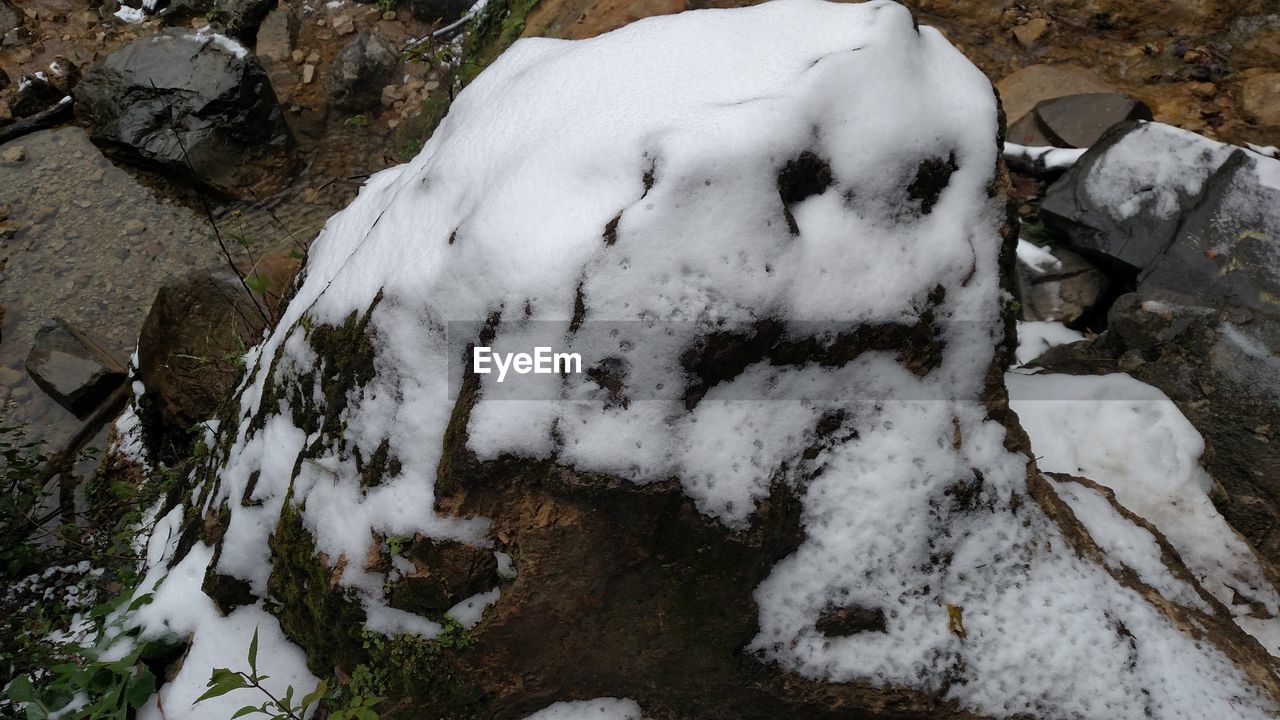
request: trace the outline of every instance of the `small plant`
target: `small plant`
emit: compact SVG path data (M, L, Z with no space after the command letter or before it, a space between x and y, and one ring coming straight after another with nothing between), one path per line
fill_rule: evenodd
M116 613L121 604L132 598L132 590L127 590L111 601L95 607L91 617L104 623L94 644L69 648L76 657L72 661L49 666L38 687L26 674L15 677L8 688L8 700L25 705L26 717L30 720L43 720L56 717L71 720L128 720L156 691L156 678L143 660L162 654L163 643L139 642L127 637L123 627L123 616ZM128 652L119 658L102 659L115 643L130 643ZM151 602L152 595L144 594L131 601L127 613Z
M404 554L407 544L412 541L412 537L401 535L391 535L386 538L386 543L389 554L393 557L400 557Z
M208 682L208 690L194 702L198 703L238 690L255 689L268 698L259 705L245 705L231 715L231 720L252 715L262 715L275 720L303 720L309 709L325 696L328 684L323 680L309 693L295 702L295 689L289 685L282 697L278 697L261 684L270 677L259 673L257 667L258 633L256 628L247 653L249 672L235 671L225 668L214 669ZM373 708L383 700L379 697L355 694L350 697L346 707L330 712L330 720L379 720L379 716Z
M364 127L368 125L368 119L362 113L346 118L343 124L349 127L360 128Z
M397 0L378 0L377 6L383 13L395 10Z

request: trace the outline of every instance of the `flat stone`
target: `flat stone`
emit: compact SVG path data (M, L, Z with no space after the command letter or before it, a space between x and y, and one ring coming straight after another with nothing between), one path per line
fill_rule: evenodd
M308 63L303 65L302 70L302 80L303 84L310 84L314 81L316 68L313 64Z
M270 12L262 22L258 30L255 50L258 57L283 61L291 57L297 42L300 23L295 15L286 9L277 9Z
M4 149L2 156L3 162L11 164L16 164L26 161L26 156L25 149L20 146L14 146Z
M1130 120L1152 120L1151 109L1140 101L1121 93L1091 93L1060 97L1040 102L1036 107L1034 113L1051 144L1061 147L1086 148L1096 143L1107 129L1118 123Z
M338 35L343 36L351 34L355 32L355 25L352 17L344 14L334 19L333 24L333 29Z
M26 370L37 385L54 400L78 417L83 417L91 412L117 387L126 380L125 368L104 349L103 344L61 319L55 319L37 332L33 346L26 360Z
M1107 275L1078 254L1061 248L1049 248L1049 252L1059 261L1059 267L1043 273L1036 272L1022 263L1018 263L1018 273L1022 319L1032 321L1055 321L1069 324L1081 319L1096 307L1110 284Z
M1066 64L1057 65L1037 64L1022 69L998 81L997 86L1007 118L1011 122L1016 121L1029 112L1042 100L1069 95L1088 93L1110 92L1115 89L1091 71L1083 67Z
M1018 42L1025 47L1029 47L1047 32L1049 26L1047 20L1043 18L1032 18L1022 25L1013 27L1013 33Z
M1256 123L1269 126L1280 126L1280 73L1273 72L1253 76L1243 81L1240 91L1241 108Z

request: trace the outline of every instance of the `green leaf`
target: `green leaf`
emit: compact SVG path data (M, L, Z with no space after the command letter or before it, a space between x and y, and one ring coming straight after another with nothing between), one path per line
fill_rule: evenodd
M29 678L23 674L14 678L10 684L8 691L9 699L14 702L28 703L35 701L35 692L34 687Z
M301 702L301 710L304 712L315 702L325 695L327 688L327 681L321 680L317 685L313 691L304 696Z
M259 635L258 628L256 627L248 649L248 663L252 673L256 675L257 670L256 663L258 648Z
M230 720L236 720L241 717L260 711L258 707L251 705L247 705L236 711L230 718Z
M193 704L226 694L231 691L248 687L243 677L239 674L223 668L213 670L209 685L209 689L201 696L195 700Z
M144 606L152 603L154 599L152 593L146 593L133 600L129 606L127 611L132 612Z
M354 708L354 714L357 720L380 720L380 716L374 711L366 707Z
M136 709L141 708L156 691L156 679L150 670L144 670L141 675L129 685L125 698L128 705Z

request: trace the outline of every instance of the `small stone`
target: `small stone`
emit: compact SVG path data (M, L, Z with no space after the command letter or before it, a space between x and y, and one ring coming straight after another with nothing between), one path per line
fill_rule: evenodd
M91 338L84 332L58 319L37 331L33 346L26 360L26 369L36 384L62 406L81 418L90 412L117 387L127 379L121 363L103 350L104 343Z
M403 100L405 96L405 92L403 87L399 85L388 85L383 88L381 95L381 104L385 107L393 106L397 102Z
M146 230L146 226L144 222L138 219L134 218L126 221L122 227L122 233L127 236L135 236L140 234Z
M306 57L304 52L296 49L291 52L291 59L295 64L300 65L304 62Z
M13 119L12 111L8 103L0 99L0 121L9 121Z
M333 23L333 29L338 35L343 36L351 34L355 32L354 22L351 16L346 14L336 17Z
M318 64L321 58L320 53L316 50L311 50L307 55L304 62L314 65Z
M302 66L302 80L303 84L310 84L314 81L316 69L315 64L307 63Z
M25 149L20 146L15 146L4 150L3 155L3 162L13 164L24 162L26 159Z
M401 122L397 119L392 119L388 120L387 124L389 129L394 129L398 127Z
M1033 18L1021 25L1014 27L1013 32L1015 37L1022 46L1029 47L1035 43L1039 38L1043 36L1048 29L1048 22L1043 18Z
M1253 76L1244 81L1240 90L1241 105L1245 114L1256 123L1267 126L1280 126L1280 73L1273 72Z
M435 80L431 80L426 82L423 86L423 91L430 92L434 91L440 87L440 83Z

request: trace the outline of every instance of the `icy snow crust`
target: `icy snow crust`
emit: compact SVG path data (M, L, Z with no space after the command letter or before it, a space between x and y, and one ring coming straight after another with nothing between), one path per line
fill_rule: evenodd
M647 19L597 39L574 42L534 39L519 41L469 87L416 160L372 177L354 204L332 218L311 249L304 282L273 335L251 355L235 440L210 508L229 503L231 515L217 571L244 579L262 597L271 565L266 543L288 494L344 585L364 600L371 628L433 636L441 626L382 604L383 575L351 560L368 557L374 534L425 535L489 546L487 521L435 515L433 482L454 400L448 377L448 322L497 319L494 347L521 348L533 322L563 324L559 351L577 347L571 324L579 292L586 322L627 321L662 329L640 342L581 348L588 366L608 355L626 360L634 388L688 384L679 356L702 335L766 318L851 329L888 323L917 324L929 306L943 351L939 366L919 377L888 353L867 352L843 367L753 365L688 408L678 399L612 404L585 375L545 380L552 400L508 402L488 375L467 429L475 453L543 458L644 483L676 476L700 509L732 528L743 527L771 482L790 483L803 500L806 541L756 589L761 631L748 648L759 657L811 678L897 684L944 694L979 712L1002 717L1024 712L1053 717L1272 717L1273 707L1220 652L1181 633L1143 598L1077 554L1025 493L1028 459L1004 449L1005 427L988 418L980 397L1003 332L997 260L1004 201L989 194L997 161L995 102L989 81L930 27L915 28L907 10L886 1L844 6L808 0L781 0L758 7ZM333 324L370 309L377 354L373 381L348 395L344 440L305 436L282 398L259 429L253 422L268 381L285 388L299 376L327 372L305 339L308 325ZM830 164L831 186L790 205L794 234L778 190L779 171L807 151ZM814 628L825 608L857 604L885 609L887 630L831 639ZM922 162L949 160L957 167L928 214L907 192ZM385 439L403 469L362 491L352 451L369 457ZM843 424L815 458L800 462L821 418L840 412ZM956 509L947 493L959 483L975 487L975 508ZM964 638L948 627L949 605L963 610ZM200 584L197 571L166 582ZM304 447L330 450L298 463ZM501 601L487 593L467 607Z

